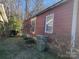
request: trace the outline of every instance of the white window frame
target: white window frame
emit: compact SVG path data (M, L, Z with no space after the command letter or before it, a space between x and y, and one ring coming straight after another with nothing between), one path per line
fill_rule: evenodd
M35 32L36 30L36 19L38 18L35 17L31 19L31 24L32 26L32 22L35 21L34 31L31 32Z
M52 34L53 33L53 29L54 17L54 13L52 14L50 14L46 16L45 27L45 33L49 33ZM47 28L47 24L50 22L52 21L52 31L48 31L46 30ZM47 18L49 17L53 17L52 18L51 20L47 22Z

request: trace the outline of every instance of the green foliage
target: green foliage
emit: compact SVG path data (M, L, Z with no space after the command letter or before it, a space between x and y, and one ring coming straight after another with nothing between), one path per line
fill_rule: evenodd
M11 16L9 22L9 26L10 30L13 30L20 31L22 27L22 21L20 20L15 16Z

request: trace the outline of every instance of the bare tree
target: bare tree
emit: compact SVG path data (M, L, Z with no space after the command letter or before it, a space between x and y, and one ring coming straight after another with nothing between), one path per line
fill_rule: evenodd
M8 16L8 18L13 15L17 15L19 19L22 19L22 0L0 0L0 3L4 4L6 12Z
M27 18L32 16L38 13L44 9L43 0L26 0L26 16ZM33 7L31 10L30 7ZM31 3L32 1L33 5Z
M34 10L33 8L33 13L36 14L41 11L42 11L44 7L43 2L43 0L36 0L35 3Z
M15 13L15 9L16 9L14 5L16 5L16 0L0 0L0 3L4 4L6 12L8 17L14 13Z
M16 12L19 19L22 19L22 0L15 0L17 1L16 10L17 8Z
M31 0L26 0L26 12L25 16L26 14L25 18L28 18L30 15L30 9L29 8L31 7L29 7Z

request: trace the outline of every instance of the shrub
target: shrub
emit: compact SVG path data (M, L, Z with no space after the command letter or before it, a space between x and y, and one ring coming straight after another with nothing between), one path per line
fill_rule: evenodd
M70 52L70 50L71 44L69 43L71 43L70 38L68 35L55 35L57 34L53 35L49 40L49 43L48 44L51 51L59 56L63 57L67 56L65 57L69 57L71 55L66 52Z

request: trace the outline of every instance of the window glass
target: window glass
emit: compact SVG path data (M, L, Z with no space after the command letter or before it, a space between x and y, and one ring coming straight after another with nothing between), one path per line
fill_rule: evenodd
M31 31L34 32L35 32L36 24L36 18L32 18L34 19L31 19L31 24L32 26Z
M54 14L49 14L51 15L46 16L45 28L45 32L48 33L53 33L53 26Z

